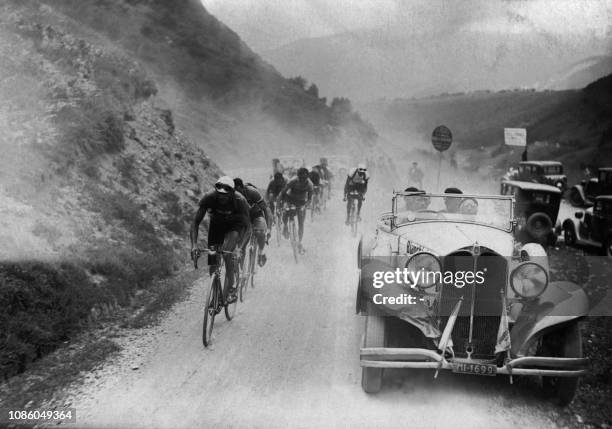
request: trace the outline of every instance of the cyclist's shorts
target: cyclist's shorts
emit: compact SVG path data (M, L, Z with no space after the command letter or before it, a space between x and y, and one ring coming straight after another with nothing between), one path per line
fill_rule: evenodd
M217 216L211 216L208 238L208 246L214 245L218 246L223 244L225 236L228 232L234 231L238 232L240 237L246 232L242 223L234 217L225 218Z
M252 220L252 227L254 232L263 232L267 231L267 224L264 216L259 216Z
M303 207L306 203L306 201L304 200L292 198L290 195L285 195L284 201L290 204L292 204L299 208Z

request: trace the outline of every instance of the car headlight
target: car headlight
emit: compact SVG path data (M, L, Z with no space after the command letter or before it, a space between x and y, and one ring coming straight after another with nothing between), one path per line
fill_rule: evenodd
M413 278L417 279L416 286L423 289L432 287L442 282L441 264L438 258L432 254L427 252L419 252L411 257L407 262L405 266L411 274Z
M548 285L548 274L542 266L533 262L524 262L514 269L511 274L510 279L511 287L516 294L525 298L535 298L541 295Z

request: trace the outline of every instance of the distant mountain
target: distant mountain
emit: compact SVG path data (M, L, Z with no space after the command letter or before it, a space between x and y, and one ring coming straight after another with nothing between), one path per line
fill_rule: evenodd
M261 54L285 75L300 75L317 83L322 93L330 95L343 94L360 101L371 100L381 97L420 97L438 94L480 90L498 90L516 88L544 88L551 78L561 70L566 70L579 59L607 52L611 45L609 39L594 37L560 37L530 28L519 27L520 32L506 33L467 27L445 30L443 27L401 36L385 28L359 31L324 37L300 40Z
M571 65L567 68L552 76L548 82L544 84L545 89L551 89L560 90L578 88L582 88L594 81L612 72L612 55L596 56L587 58Z

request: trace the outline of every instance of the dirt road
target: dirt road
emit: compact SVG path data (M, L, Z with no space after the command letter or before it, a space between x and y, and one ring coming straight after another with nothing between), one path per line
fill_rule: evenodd
M555 427L553 406L536 404L547 403L528 382L509 384L507 379L443 374L435 381L432 371L412 372L398 371L386 373L383 390L379 395L366 395L361 388L358 355L363 318L354 314L356 275L354 267L356 241L350 238L343 224L342 204L337 200L317 225L308 223L304 243L308 253L297 266L292 260L288 243L269 249L269 264L257 274L255 289L250 289L245 303L239 304L236 318L229 323L221 316L215 326L215 345L207 350L201 342L202 304L207 281L196 284L189 299L179 304L160 326L140 332L125 343L122 357L92 376L79 392L74 392L79 427L106 428L282 427L445 428L476 428Z

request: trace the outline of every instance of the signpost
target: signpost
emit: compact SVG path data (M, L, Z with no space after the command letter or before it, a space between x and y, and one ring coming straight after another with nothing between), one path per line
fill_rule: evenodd
M439 153L439 160L437 181L437 185L436 187L439 192L440 189L439 185L442 157L442 152L448 150L451 145L452 141L452 133L450 129L444 125L440 125L435 128L432 134L432 143L434 147Z
M526 128L504 128L504 140L506 145L513 146L517 146L526 147Z

